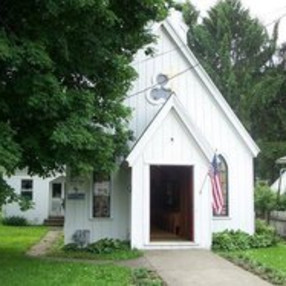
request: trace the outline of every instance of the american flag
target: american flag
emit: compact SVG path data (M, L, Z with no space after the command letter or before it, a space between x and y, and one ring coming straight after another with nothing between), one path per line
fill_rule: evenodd
M213 209L215 214L221 214L222 210L223 210L224 200L222 192L222 185L220 180L220 176L219 172L217 155L215 154L211 163L209 171L209 175L211 180L212 190L213 201L212 203Z

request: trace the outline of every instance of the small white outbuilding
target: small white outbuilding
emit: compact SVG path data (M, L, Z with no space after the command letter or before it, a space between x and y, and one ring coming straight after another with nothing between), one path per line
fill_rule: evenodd
M64 215L64 208L63 204L64 200L64 191L65 177L59 174L51 177L43 178L36 176L30 176L25 169L23 170L18 170L15 175L10 177L6 176L4 178L7 183L14 189L17 194L23 196L32 203L32 208L23 212L17 203L11 203L3 206L3 216L5 217L18 216L26 218L30 224L43 224L49 217L56 218L62 218Z
M259 149L187 45L186 38L187 28L178 12L174 12L166 20L153 26L153 30L158 38L156 44L152 45L156 52L153 56L145 55L144 50L139 51L134 61L133 66L139 74L124 103L134 111L129 125L136 139L130 147L130 153L117 170L107 178L68 178L65 220L65 243L71 242L75 233L82 233L91 242L107 237L123 239L130 239L132 246L141 249L200 248L210 248L212 233L228 229L241 230L253 234L254 228L253 158L258 154ZM211 161L216 151L218 155L224 200L223 212L218 216L213 214L212 203L211 184L207 175Z

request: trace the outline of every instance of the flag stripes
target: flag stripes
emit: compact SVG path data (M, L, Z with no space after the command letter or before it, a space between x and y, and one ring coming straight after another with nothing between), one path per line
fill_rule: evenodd
M211 164L210 167L209 174L211 182L212 190L212 196L213 198L212 203L213 209L215 214L221 214L223 209L224 204L224 200L222 190L222 185L220 180L220 176L217 159L217 155L215 154Z

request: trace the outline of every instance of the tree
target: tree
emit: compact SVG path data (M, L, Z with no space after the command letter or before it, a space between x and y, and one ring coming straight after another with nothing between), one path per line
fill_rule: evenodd
M256 185L254 194L255 208L256 215L263 218L264 219L269 223L270 219L270 215L271 211L278 210L285 211L286 207L286 195L285 193L281 194L282 195L276 193L265 183L261 181L260 182L258 181Z
M198 10L189 2L181 7L186 22L189 26L188 39L188 44L220 90L232 108L258 143L262 150L258 163L258 175L264 179L273 179L276 174L275 161L279 156L285 156L286 148L286 138L285 109L286 105L285 98L285 53L282 48L277 56L277 39L278 22L275 26L272 38L268 34L265 27L244 8L239 0L222 0L209 10L208 14L198 24Z
M251 128L250 119L250 110L248 107L253 97L257 96L256 91L256 84L263 82L262 77L268 65L272 63L272 59L276 46L276 33L273 38L269 37L265 28L261 25L257 19L251 17L248 10L244 8L239 0L225 0L219 2L209 10L208 15L202 19L202 23L198 25L194 6L189 3L184 6L184 15L187 23L189 23L188 42L191 49L196 55L201 63L205 68L233 109L249 129Z
M257 216L261 216L269 223L270 216L270 212L276 209L277 209L277 197L273 191L272 191L268 185L260 182L258 182L256 187L255 190L254 196L255 200L255 211Z
M262 151L258 159L258 173L272 181L278 177L280 167L282 167L275 164L276 159L286 155L286 150L286 81L286 44L284 43L278 50L276 57L276 64L268 69L268 79L266 76L264 82L257 86L257 91L260 95L253 100L252 107L251 118L253 129L252 130L256 137L259 138L258 143ZM278 92L272 92L273 88L272 87L274 84Z
M116 158L126 152L126 143L131 137L126 125L130 111L121 103L136 74L129 64L137 50L154 39L146 26L149 21L163 20L167 12L167 3L163 0L63 0L38 0L14 1L2 0L0 14L0 167L8 174L13 174L17 168L28 168L28 173L46 176L55 171L62 171L67 165L76 173L86 173L92 171L99 173L106 173L112 170ZM0 190L0 206L9 198L13 198L1 179Z

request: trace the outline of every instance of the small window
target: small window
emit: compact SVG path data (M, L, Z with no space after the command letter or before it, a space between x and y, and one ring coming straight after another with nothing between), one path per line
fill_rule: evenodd
M93 217L98 218L109 218L111 213L110 209L111 191L111 185L110 180L103 180L101 181L96 181L94 184L93 194L92 203L93 201L92 213Z
M228 167L226 161L222 155L219 155L218 158L218 166L220 179L222 190L223 197L224 201L224 205L223 206L222 211L219 215L217 214L213 214L216 216L228 216L229 214L229 203L228 184Z
M22 180L21 183L21 196L28 200L33 200L33 180Z

